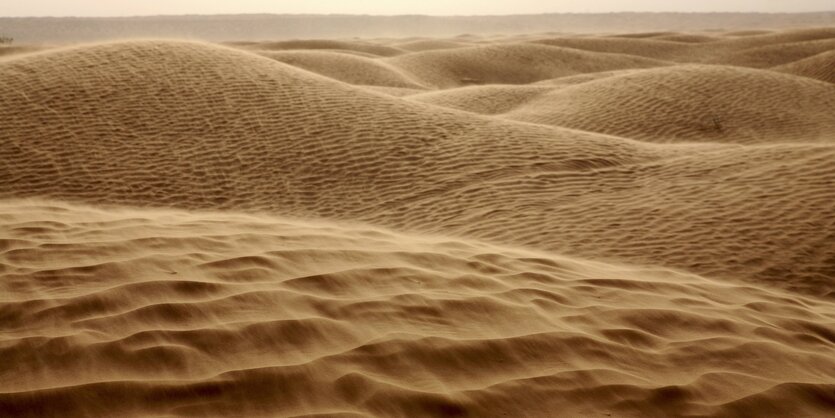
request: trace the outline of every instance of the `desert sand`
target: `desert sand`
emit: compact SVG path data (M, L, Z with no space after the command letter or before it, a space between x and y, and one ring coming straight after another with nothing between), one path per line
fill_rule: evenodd
M835 410L835 75L835 28L776 30L568 34L210 42L175 40L123 40L73 45L0 47L0 406L0 416L40 417L241 416L621 416L831 416Z

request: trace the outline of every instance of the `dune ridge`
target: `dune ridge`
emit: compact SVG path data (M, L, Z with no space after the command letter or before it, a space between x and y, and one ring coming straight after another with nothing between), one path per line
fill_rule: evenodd
M50 48L21 46L0 55L0 359L0 416L555 416L689 417L698 416L828 416L835 407L835 131L831 27L801 30L672 32L584 35L559 33L431 38L205 42L169 40L135 40Z
M581 73L630 68L644 68L664 65L665 63L651 59L622 55L609 55L555 47L532 44L511 44L484 45L465 48L436 50L411 53L388 58L388 62L410 72L426 84L441 88L446 88L472 84L526 84L542 80Z
M649 141L671 142L677 140L743 143L810 141L831 141L835 136L835 115L828 110L835 107L835 90L832 85L803 77L783 76L777 72L719 66L684 65L618 75L565 88L540 96L504 115L513 119L585 130Z
M320 51L283 51L279 52L260 52L259 54L284 63L353 85L421 89L427 88L422 85L409 74L396 67L388 65L384 62L370 58L343 54L338 52Z

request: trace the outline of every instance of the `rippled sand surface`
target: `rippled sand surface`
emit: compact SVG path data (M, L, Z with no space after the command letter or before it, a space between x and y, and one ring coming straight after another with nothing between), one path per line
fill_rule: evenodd
M835 410L835 99L833 82L834 29L758 32L650 33L619 36L470 36L447 39L311 40L215 44L180 41L123 41L55 48L0 50L0 416L180 416L830 416Z

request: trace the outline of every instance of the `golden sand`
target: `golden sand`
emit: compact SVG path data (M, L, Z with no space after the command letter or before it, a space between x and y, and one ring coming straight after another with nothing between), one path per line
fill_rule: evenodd
M806 29L744 33L652 33L617 36L541 36L211 43L156 40L119 41L48 49L22 47L0 53L0 416L406 416L826 416L835 410L835 145L834 29Z

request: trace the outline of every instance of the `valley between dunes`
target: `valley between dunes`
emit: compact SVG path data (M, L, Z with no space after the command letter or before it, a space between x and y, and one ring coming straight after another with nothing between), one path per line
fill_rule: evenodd
M571 35L462 36L449 38L311 40L211 43L176 40L131 40L77 45L0 47L0 413L3 417L335 416L575 417L830 416L835 412L835 76L835 28L772 31Z

